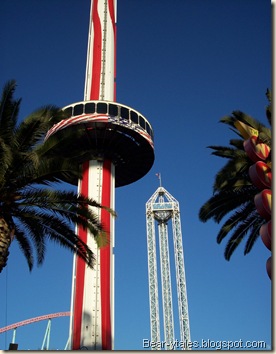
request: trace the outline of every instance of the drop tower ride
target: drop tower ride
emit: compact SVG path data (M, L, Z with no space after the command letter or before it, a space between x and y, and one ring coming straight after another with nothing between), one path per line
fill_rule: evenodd
M61 136L64 130L78 132L76 141L72 141L72 153L77 149L89 147L89 156L85 155L80 161L82 165L83 176L79 183L78 191L104 206L115 209L115 187L120 187L135 182L144 176L152 167L154 160L153 131L151 125L143 115L134 109L116 102L116 68L116 0L91 0L90 18L86 70L84 96L84 100L69 105L63 108L68 114L68 118L61 121L52 127L48 133L47 138L52 135ZM114 336L114 217L105 210L96 210L110 237L109 244L102 248L98 248L93 236L86 230L78 229L78 234L89 246L96 256L96 264L94 269L89 269L81 258L74 256L70 327L71 349L76 350L82 349L95 350L113 350Z
M175 337L174 326L175 322L174 317L172 290L177 294L179 330L180 339L179 346L175 349L190 350L190 332L186 283L184 259L184 253L182 241L182 237L180 211L179 203L166 189L161 186L161 177L159 173L160 186L151 197L146 204L147 243L148 257L149 298L150 304L150 315L151 341L154 343L166 342L165 350L170 350L174 349ZM169 238L169 224L171 220L174 253L175 273L176 279L175 286L172 288L172 283L170 265ZM158 274L161 279L161 288L162 308L164 332L164 341L160 336L160 324L159 311L160 305L159 301ZM157 252L156 223L158 226L158 237L160 261L159 262L160 268L158 273L157 259ZM161 349L156 345L153 349Z

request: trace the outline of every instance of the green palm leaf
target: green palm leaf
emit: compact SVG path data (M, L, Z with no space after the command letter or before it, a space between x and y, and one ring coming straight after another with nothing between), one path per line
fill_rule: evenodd
M212 145L208 147L213 150L211 154L228 160L216 174L213 186L213 194L202 206L199 211L199 219L203 222L213 219L216 223L220 223L224 217L228 217L220 229L217 236L217 242L220 243L226 236L230 235L230 238L226 246L224 256L228 261L233 253L244 238L248 237L245 247L244 254L249 253L259 236L260 226L267 222L259 214L256 210L254 198L259 191L252 183L249 174L249 168L254 162L249 158L244 150L244 138L235 126L235 122L239 121L257 130L259 140L271 147L271 130L259 121L252 117L238 110L231 113L232 115L223 117L220 122L228 125L232 131L240 137L240 139L230 139L230 146L220 146ZM271 92L268 90L266 94L269 102L266 108L266 117L271 124ZM270 162L271 156L269 156L266 162Z
M256 215L257 214L253 213L245 218L239 225L231 237L226 246L224 254L226 260L230 260L231 256L245 236L249 233L249 240L253 239L255 240L259 233L259 229L260 227L258 217L256 220Z
M33 251L30 238L23 232L21 232L15 225L15 228L16 240L27 262L30 271L31 270L32 270L34 262Z
M239 207L244 204L249 203L254 207L253 199L254 193L256 189L249 186L247 187L219 192L210 198L201 208L199 212L199 217L201 221L205 222L212 218L215 222L219 223L225 215Z
M16 86L16 81L12 80L7 82L3 90L0 103L0 133L1 137L6 144L10 145L10 140L13 140L13 135L17 122L17 118L21 101L21 99L15 100L13 97Z
M227 162L225 166L217 173L213 187L213 191L216 192L223 190L230 190L238 187L247 186L251 186L252 184L249 178L248 173L248 169L250 165L247 159L240 158L236 158Z
M247 203L246 205L242 206L232 215L227 220L223 225L220 230L217 236L217 243L221 243L221 242L232 230L236 228L236 226L243 222L244 218L244 215L249 215L249 214L254 212L254 208L252 204L253 203ZM257 212L255 211L256 216L257 216Z
M85 243L76 233L74 225L87 229L94 238L98 246L105 246L109 241L109 237L99 219L100 209L103 209L115 216L115 212L91 199L72 191L61 191L56 188L64 181L75 184L81 176L80 160L89 156L89 151L76 151L74 156L70 156L70 143L72 139L72 132L64 132L57 138L53 135L45 142L45 136L50 127L66 117L66 113L52 105L45 106L36 110L19 123L18 118L19 109L21 100L15 100L13 97L16 85L15 81L10 81L5 85L0 103L0 220L3 226L0 232L0 244L7 245L5 250L1 247L0 272L6 264L7 257L9 253L8 249L13 235L24 255L31 270L33 266L35 258L32 254L36 253L37 264L41 265L45 257L47 241L52 241L75 253L80 257L92 268L94 261L94 254Z

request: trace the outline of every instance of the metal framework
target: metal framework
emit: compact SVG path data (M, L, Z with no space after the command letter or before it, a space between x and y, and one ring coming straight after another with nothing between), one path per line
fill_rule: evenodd
M174 251L176 275L176 287L178 303L178 311L180 334L180 340L182 343L181 349L188 349L188 344L190 341L190 334L188 309L183 249L179 203L167 190L160 186L148 201L146 205L147 242L148 254L149 295L150 307L151 341L155 343L160 343L160 325L159 310L158 287L158 278L156 248L155 223L158 224L160 267L162 291L163 318L164 326L164 335L165 349L169 350L173 349L173 344L175 340L174 333L174 324L171 277L170 266L170 262L168 226L169 221L172 220L172 227ZM161 349L161 346L155 345L155 349Z

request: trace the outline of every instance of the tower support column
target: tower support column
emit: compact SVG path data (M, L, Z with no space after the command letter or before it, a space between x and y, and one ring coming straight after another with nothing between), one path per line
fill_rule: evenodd
M114 257L113 253L114 239L114 217L104 209L100 209L94 208L109 235L108 245L101 248L98 247L94 238L88 231L81 228L78 231L79 237L91 248L95 255L96 259L94 269L89 268L81 258L77 257L74 261L76 262L73 280L74 298L71 311L73 315L72 322L72 349L77 350L82 348L90 350L101 350L105 349L110 350L113 348L114 328L114 316L113 312L114 292ZM83 178L79 186L79 192L84 195L88 196L104 206L114 209L114 166L109 160L101 161L93 160L83 164Z

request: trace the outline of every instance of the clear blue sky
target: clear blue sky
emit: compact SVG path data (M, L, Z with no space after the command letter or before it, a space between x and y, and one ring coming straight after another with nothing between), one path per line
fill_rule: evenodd
M161 172L163 185L180 203L191 334L192 340L265 341L269 350L271 343L271 283L266 273L265 264L270 254L259 238L249 256L243 256L244 241L238 248L229 263L223 258L225 242L217 246L216 236L220 226L211 221L204 224L198 220L199 207L211 196L214 176L225 161L211 155L207 145L227 145L233 134L225 125L218 123L219 119L237 109L244 111L265 123L266 89L272 86L271 73L271 2L264 0L118 0L117 47L117 101L135 108L148 118L154 128L156 160L152 170L141 180L133 184L116 190L116 209L118 216L116 223L115 349L142 349L142 339L150 337L145 208L145 204L158 187L157 172ZM18 81L17 97L23 97L20 114L22 118L35 109L45 104L66 105L83 99L90 0L1 0L0 5L0 34L2 51L0 65L0 85L13 78ZM15 241L11 247L8 267L0 274L0 327L26 319L50 313L70 310L72 254L50 243L44 265L29 272L25 261ZM17 341L20 349L38 349L42 344L46 321L17 329ZM53 320L50 349L63 349L68 336L69 318ZM11 332L0 335L0 349L7 349L12 336Z

